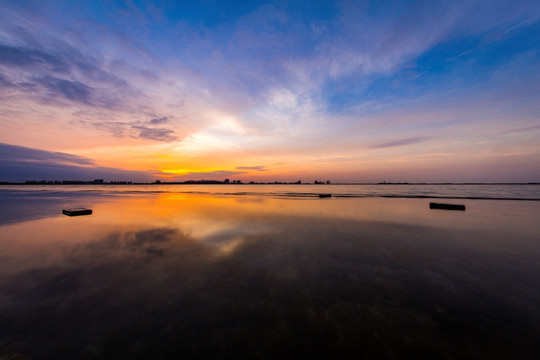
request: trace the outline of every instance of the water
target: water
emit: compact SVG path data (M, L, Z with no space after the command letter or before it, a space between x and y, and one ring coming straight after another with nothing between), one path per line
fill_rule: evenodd
M540 351L540 201L497 200L493 198L534 199L537 186L436 186L376 185L372 186L316 185L149 186L36 186L2 187L0 198L0 355L19 353L27 359L77 359L278 358L463 359L535 359ZM464 203L467 211L430 210L425 195L458 197L447 202ZM91 216L69 217L61 214L61 208L80 206L93 208ZM322 192L345 195L324 200L314 195ZM474 199L479 192L486 199Z
M400 197L472 199L540 200L540 184L449 184L445 185L433 184L412 185L406 184L354 185L314 185L310 184L292 185L273 184L211 185L173 185L153 184L151 185L15 185L0 185L0 195L8 191L47 192L51 193L70 192L87 192L107 194L122 193L126 194L131 193L149 192L162 193L188 193L232 195L249 195L287 197L314 197L321 193L329 193L336 197Z

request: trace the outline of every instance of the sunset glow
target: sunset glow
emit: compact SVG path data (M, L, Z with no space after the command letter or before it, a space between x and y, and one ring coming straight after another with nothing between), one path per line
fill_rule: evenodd
M143 181L176 181L229 178L245 181L300 181L329 180L333 182L540 182L540 5L538 1L315 2L119 1L1 1L0 11L0 181L91 179Z

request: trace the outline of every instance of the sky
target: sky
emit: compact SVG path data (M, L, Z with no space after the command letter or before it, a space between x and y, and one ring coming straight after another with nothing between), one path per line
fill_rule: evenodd
M205 179L254 181L411 182L540 182L540 1L520 1L242 1L146 1L124 0L66 1L0 0L0 181L49 180L84 180L177 181Z

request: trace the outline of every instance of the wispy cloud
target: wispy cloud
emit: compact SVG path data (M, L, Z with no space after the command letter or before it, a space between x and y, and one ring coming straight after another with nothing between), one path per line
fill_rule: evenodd
M45 71L47 70L58 73L67 73L71 67L68 61L57 56L54 56L38 49L33 49L25 47L18 47L0 44L0 64L13 67L22 68L32 71Z
M133 130L134 129L140 130L139 131L138 137L151 140L168 142L178 140L178 138L174 135L174 131L172 130L160 128L150 128L143 126L132 126Z
M236 169L241 170L253 170L262 171L266 171L268 170L264 168L267 166L261 165L257 166L237 166Z
M133 111L133 102L124 100L129 96L137 97L137 91L131 88L126 81L107 71L103 70L103 64L95 59L84 55L78 50L66 44L60 43L60 46L53 49L46 49L32 48L28 46L10 46L0 44L0 73L4 82L9 83L20 99L26 99L49 105L54 104L60 107L75 105L81 105L91 109L99 109Z
M163 117L159 118L156 118L145 121L107 121L93 122L92 125L97 128L105 131L117 137L126 138L138 138L163 142L171 142L179 140L179 139L174 130L161 127L154 127L154 125L160 125L169 121L167 117Z
M430 138L426 137L414 137L412 138L402 139L388 142L369 146L375 149L385 148L389 148L403 146L416 144L424 142L430 140Z
M36 82L43 86L48 92L48 96L54 99L59 97L76 102L86 104L93 104L92 95L93 89L90 87L80 82L56 78L48 76L46 77L36 79Z
M159 118L154 118L149 120L148 123L152 125L158 125L166 123L169 121L168 117L161 117Z
M222 180L225 178L245 174L245 171L237 171L217 170L212 171L190 172L183 175L177 176L178 179L182 179L184 180L188 179L193 180L199 180L203 179L212 180L216 179L218 180Z
M502 132L505 134L517 133L522 132L528 132L533 131L540 130L540 125L534 125L536 126L532 126L521 128L512 129Z

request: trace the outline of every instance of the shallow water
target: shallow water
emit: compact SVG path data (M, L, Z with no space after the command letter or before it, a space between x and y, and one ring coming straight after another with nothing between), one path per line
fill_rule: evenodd
M236 195L282 197L318 197L318 194L324 193L331 194L335 197L385 197L408 198L437 198L533 200L540 201L540 184L382 184L370 185L364 184L352 185L340 184L336 185L318 184L231 184L227 185L199 184L163 184L131 185L89 185L0 185L0 196L9 194L13 192L34 193L46 193L50 196L54 194L77 193L110 194L162 193L224 195Z
M89 194L85 193L39 194L26 193L4 196L0 201L3 210L0 237L0 344L31 359L76 359L220 358L231 357L254 358L435 358L452 359L535 358L540 350L540 261L540 201L463 200L467 211L430 210L426 199L388 198L284 198L268 196L167 193ZM62 207L87 206L95 211L91 216L69 217L60 214Z

